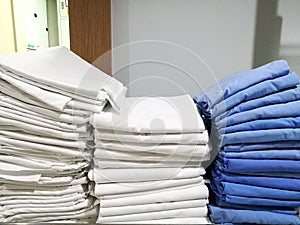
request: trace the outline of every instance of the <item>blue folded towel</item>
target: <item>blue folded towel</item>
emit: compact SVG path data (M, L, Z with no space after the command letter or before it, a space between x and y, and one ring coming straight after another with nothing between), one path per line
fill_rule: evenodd
M209 209L211 213L210 216L212 222L217 223L245 223L256 224L285 225L298 225L300 224L300 220L297 216L278 213L266 211L242 210L222 208L210 205L209 204Z
M210 117L216 117L212 114L212 110L215 105L226 99L236 93L249 87L259 83L263 81L286 75L289 73L289 67L286 61L282 60L277 60L252 70L245 71L239 72L223 79L213 86L204 92L199 93L194 99L203 115Z

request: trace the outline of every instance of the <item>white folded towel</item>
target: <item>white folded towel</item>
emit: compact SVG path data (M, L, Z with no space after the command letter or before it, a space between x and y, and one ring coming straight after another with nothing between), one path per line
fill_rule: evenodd
M211 222L208 217L194 217L192 218L181 218L167 219L149 220L132 221L120 222L115 222L112 224L182 224L203 224L208 225L206 224L211 224ZM109 224L108 222L107 224Z
M189 95L182 95L184 96L168 97L137 97L125 98L124 104L121 109L120 113L116 113L112 110L108 110L99 114L95 114L92 119L92 123L96 129L101 129L114 130L139 133L158 133L162 134L167 133L192 133L203 132L205 129L204 123L199 115L195 104Z

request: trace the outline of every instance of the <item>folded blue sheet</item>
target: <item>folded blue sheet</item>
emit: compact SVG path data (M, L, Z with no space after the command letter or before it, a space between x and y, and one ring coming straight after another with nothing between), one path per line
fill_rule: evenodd
M272 129L293 128L300 128L300 116L296 117L291 117L272 119L264 119L251 121L231 126L225 127L227 128L222 128L219 130L220 134L231 133L243 131L263 130Z
M292 178L274 177L255 176L251 175L239 175L230 173L226 173L222 172L216 168L212 171L213 180L214 178L220 182L222 181L236 183L249 185L256 186L266 187L279 189L288 190L300 191L300 180Z
M247 131L243 131L234 133L224 134L221 137L222 143L221 141L221 146L232 144L245 143L251 143L262 142L260 143L268 142L289 141L295 141L300 140L300 128L295 129L289 128L285 128L287 129L277 129L263 130Z
M236 93L249 87L259 83L263 81L286 75L289 73L289 67L286 61L282 60L277 60L252 70L244 71L237 73L227 77L208 89L194 97L194 100L202 114L208 117L216 117L212 114L212 110L215 105L226 99Z
M224 223L243 223L256 224L285 225L298 225L300 224L300 220L297 216L271 212L267 211L242 210L222 208L210 205L209 204L209 209L211 213L210 216L212 222L217 223L223 224Z
M235 114L234 114L219 121L215 123L217 127L221 128L234 125L237 124L243 123L254 120L261 119L270 119L286 117L295 117L300 116L300 101L294 101L292 102L291 102L266 106L261 107L247 111Z
M214 106L211 111L211 112L213 116L218 118L219 115L231 109L241 103L250 100L259 98L288 88L295 88L295 86L299 84L299 79L296 73L290 73L288 75L269 80L264 81L255 85L249 87L225 99L219 103ZM217 122L220 119L216 119Z
M233 173L261 173L259 172L266 173L276 173L281 172L300 173L300 161L298 160L272 160L264 159L260 160L254 159L241 159L223 158L219 156L217 160L216 166L218 166L221 171Z
M266 150L271 149L269 150L282 149L300 149L300 141L273 141L275 142L256 143L251 143L243 144L245 143L227 145L223 146L221 150L225 152L242 152L247 151L262 150Z
M224 118L240 112L249 111L249 110L264 106L277 104L300 100L300 87L295 88L282 91L259 98L258 98L244 102L227 111L227 112L220 115L215 118L215 121L218 121Z
M227 195L240 196L247 197L262 198L286 200L295 200L300 201L300 192L298 191L294 191L279 189L271 188L256 186L241 184L229 182L219 182L215 180L213 180L210 185L213 191L223 196L223 195Z
M219 152L219 155L226 158L248 159L279 159L296 160L300 160L300 150L296 149L289 150L287 149L282 149L280 150L260 150L256 151L238 152L222 152L224 151Z

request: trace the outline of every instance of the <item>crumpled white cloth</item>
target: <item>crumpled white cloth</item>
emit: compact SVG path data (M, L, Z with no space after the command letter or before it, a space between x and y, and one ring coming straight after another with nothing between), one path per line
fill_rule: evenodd
M170 143L190 144L188 145L197 144L207 144L208 142L208 133L209 132L205 131L201 133L178 133L158 134L136 133L125 132L113 130L99 130L97 129L94 131L95 139L103 140L107 140L123 142L138 142L159 144L160 143L167 143L172 144Z
M64 47L55 47L44 50L33 51L22 53L12 53L0 55L0 68L4 71L9 70L17 76L23 78L36 82L36 85L40 84L48 86L59 90L76 94L74 97L81 96L92 99L104 100L105 98L112 102L112 105L118 105L119 100L124 96L126 89L121 83L99 70L76 55L66 48Z
M166 190L162 189L154 193L137 193L137 195L117 198L106 199L105 197L101 199L101 207L106 208L111 208L125 206L132 206L137 205L150 204L168 202L172 202L192 200L208 199L209 193L207 186L204 184L196 184L194 185L179 186L175 189L171 190Z
M91 121L94 127L98 129L116 130L120 131L140 133L158 133L162 134L167 133L191 133L204 132L205 128L204 124L198 113L197 108L192 99L189 95L181 95L183 96L167 97L135 97L125 98L124 103L120 109L120 113L116 113L112 110L108 110L94 115Z
M95 167L95 168L89 171L89 178L97 183L125 182L133 182L156 181L161 180L180 179L184 179L198 177L205 174L205 169L201 167L191 168L132 168L125 168L121 170L119 169L103 169Z
M148 220L133 221L119 222L114 222L111 224L202 224L204 225L211 224L211 222L208 217L194 217L192 218L176 218L166 219ZM109 224L108 222L107 224Z
M163 211L168 210L181 209L188 208L205 207L208 203L208 199L200 199L198 200L176 201L171 202L159 203L148 204L136 205L129 206L111 207L108 208L100 207L100 216L104 217L109 216L125 215L141 213L145 213Z
M100 196L117 195L125 194L142 192L145 191L160 190L164 188L178 187L181 186L191 184L199 183L203 182L203 178L201 175L200 177L185 179L168 180L158 181L133 182L121 182L115 183L97 184L95 185L95 189L94 191L96 196Z
M129 221L150 220L162 219L175 218L180 218L207 217L208 215L208 210L206 206L204 207L188 208L169 210L164 211L154 212L141 213L124 215L112 216L102 217L101 214L98 218L97 223L104 223L125 222Z

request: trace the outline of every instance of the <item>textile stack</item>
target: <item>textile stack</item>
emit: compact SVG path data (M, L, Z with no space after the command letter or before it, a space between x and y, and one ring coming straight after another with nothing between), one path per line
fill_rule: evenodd
M22 53L5 54L0 56L0 184L0 222L81 222L90 222L96 219L97 210L95 199L89 195L89 185L87 176L93 144L93 138L88 118L95 112L100 112L108 102L116 108L119 97L124 95L125 89L120 83L95 68L65 48L58 47L44 50Z
M90 179L95 181L94 194L100 201L100 207L98 223L157 224L206 224L210 223L207 217L208 189L203 178L205 171L200 162L209 159L208 134L201 119L198 115L196 106L188 95L172 97L134 97L126 98L118 114L111 108L106 108L100 113L93 116L92 123L95 128L95 138L94 167L89 174Z
M237 73L224 79L214 86L194 98L201 114L211 126L210 134L213 141L214 149L219 152L212 168L211 188L214 195L210 209L212 222L239 224L245 223L252 224L300 224L299 213L297 209L300 205L300 128L300 95L299 80L296 74L290 71L286 61L278 60L252 70Z

